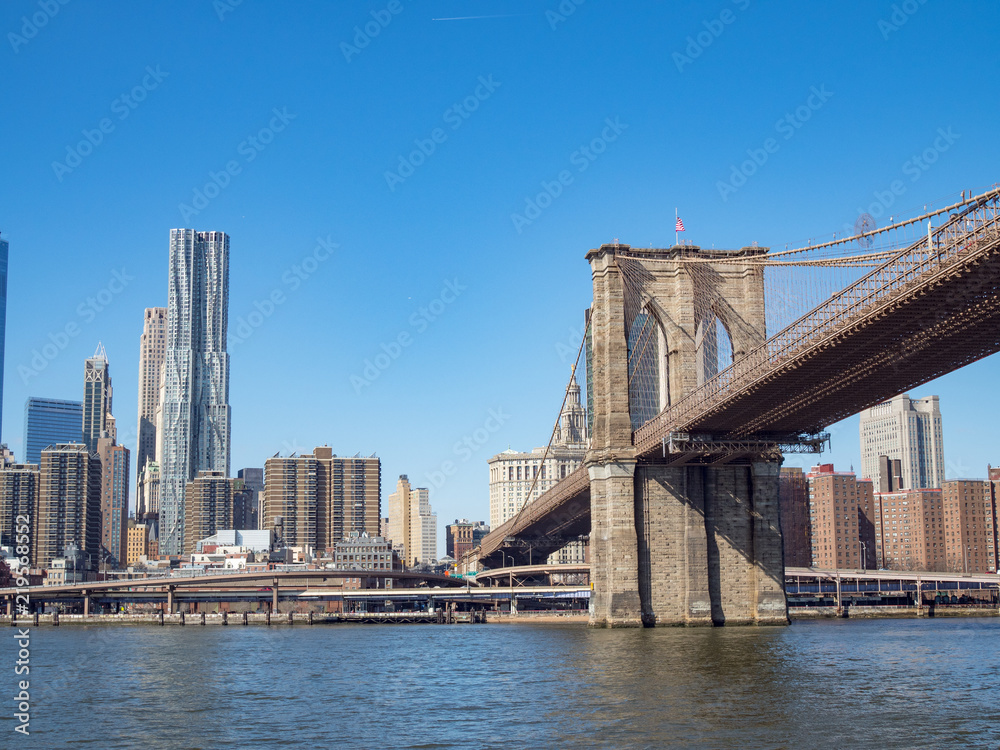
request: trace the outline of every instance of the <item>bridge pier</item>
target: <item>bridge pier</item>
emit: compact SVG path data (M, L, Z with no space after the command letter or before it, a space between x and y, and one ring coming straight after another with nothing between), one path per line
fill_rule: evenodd
M678 425L678 446L639 450L633 430L651 415L681 401L718 372L717 329L724 328L734 361L765 340L763 275L758 268L738 264L681 266L685 257L712 257L694 246L647 251L614 244L589 251L595 297L590 316L588 379L591 384L592 421L591 444L585 462L590 475L592 576L591 625L609 627L668 625L787 624L778 506L779 453L759 444L742 447L699 435L692 441L684 424ZM767 251L754 247L738 251L749 258Z
M639 627L643 625L639 586L639 573L634 495L634 477L636 462L632 460L611 462L587 466L591 480L591 517L592 521L591 546L593 579L602 583L599 587L595 584L591 608L591 625L599 627Z
M639 561L639 591L642 602L643 622L648 625L788 624L783 578L783 556L778 514L778 477L780 462L759 461L747 466L696 466L674 467L651 464L640 465L636 481L636 496Z

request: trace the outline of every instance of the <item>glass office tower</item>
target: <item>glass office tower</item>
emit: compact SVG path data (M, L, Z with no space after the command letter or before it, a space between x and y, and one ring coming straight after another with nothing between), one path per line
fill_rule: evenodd
M28 397L25 406L24 437L24 463L40 464L42 450L51 445L82 442L83 401L72 401L35 397Z

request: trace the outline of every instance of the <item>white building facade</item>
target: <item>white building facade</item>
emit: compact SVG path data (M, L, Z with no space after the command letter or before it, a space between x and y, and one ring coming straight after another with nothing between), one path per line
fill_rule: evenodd
M589 444L587 429L586 411L581 402L581 390L573 374L564 407L547 453L545 448L536 448L529 452L520 452L509 449L488 459L490 478L490 526L494 530L517 514L526 503L535 500L564 478L581 467ZM551 556L550 562L583 563L585 558L584 543L572 542Z
M919 399L911 399L908 394L902 394L860 413L860 436L862 459L862 478L873 479L876 488L880 486L879 455L901 461L901 475L904 489L940 488L945 480L942 422L938 395Z
M167 319L167 307L145 308L143 331L140 338L140 349L138 387L138 424L136 456L137 488L136 514L139 518L149 510L142 479L148 461L156 461L156 414L159 402L161 373L166 351Z

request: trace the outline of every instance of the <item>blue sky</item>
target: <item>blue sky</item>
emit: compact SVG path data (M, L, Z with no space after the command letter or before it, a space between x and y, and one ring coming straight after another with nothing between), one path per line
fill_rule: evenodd
M543 446L556 415L592 289L585 251L614 238L636 245L673 243L673 209L679 208L690 242L729 248L756 242L775 248L841 230L899 179L905 189L885 212L900 215L994 183L998 159L995 37L1000 11L996 3L890 2L770 3L748 0L695 3L493 0L442 2L82 2L8 1L0 8L3 178L0 182L0 230L10 244L3 438L21 456L23 405L29 395L81 399L83 361L103 340L111 362L120 435L135 444L138 343L144 307L166 304L167 243L171 227L226 231L231 236L230 327L233 472L281 453L327 444L343 455L376 453L383 458L383 497L403 472L430 491L441 528L456 517L488 519L487 458L502 449ZM987 462L1000 463L995 435L998 358L992 357L913 392L941 395L948 476L985 476ZM831 459L841 468L860 465L856 416L835 427ZM733 170L772 138L779 144L744 183L727 191ZM526 204L545 189L558 195L536 214ZM55 357L34 358L72 325ZM934 163L914 168L913 157L936 148ZM449 460L456 470L442 481L436 475Z

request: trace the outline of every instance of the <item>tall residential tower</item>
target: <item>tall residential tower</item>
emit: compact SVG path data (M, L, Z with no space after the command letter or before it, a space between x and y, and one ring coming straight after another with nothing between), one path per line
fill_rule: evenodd
M160 491L159 549L161 554L181 554L185 547L184 516L184 488L201 471L218 471L228 478L230 470L229 356L227 350L229 271L229 236L222 232L201 232L190 229L173 229L170 234L167 326L162 413L162 454L160 458Z

